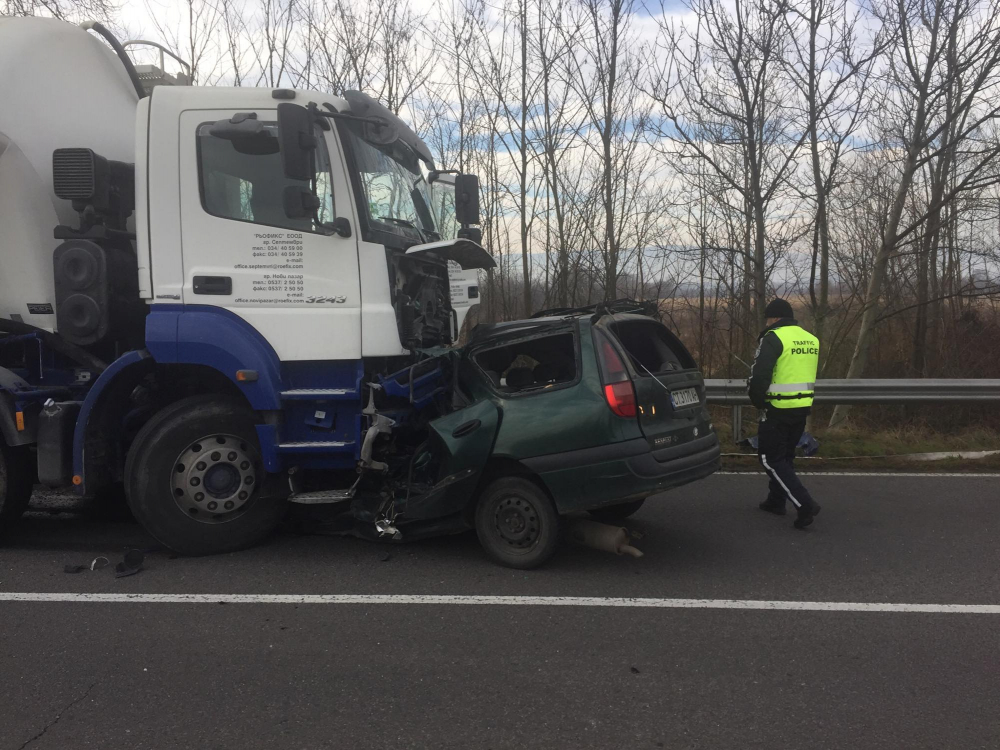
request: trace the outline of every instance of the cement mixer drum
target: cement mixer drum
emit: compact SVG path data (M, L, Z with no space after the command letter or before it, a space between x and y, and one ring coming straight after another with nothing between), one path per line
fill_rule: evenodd
M138 96L121 61L103 40L77 26L59 20L40 18L0 18L0 228L0 258L4 267L0 275L0 317L22 321L49 330L55 329L52 253L59 242L52 237L56 224L77 225L77 216L69 202L56 198L53 192L52 153L57 148L86 147L109 159L134 163L134 127Z

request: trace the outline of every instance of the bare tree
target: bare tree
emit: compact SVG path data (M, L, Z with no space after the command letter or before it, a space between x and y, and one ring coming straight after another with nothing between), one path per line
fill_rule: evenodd
M770 274L777 255L794 241L798 230L791 219L796 210L789 183L808 132L798 126L794 104L798 92L781 70L789 42L784 5L763 0L691 0L689 7L695 17L692 27L661 21L658 42L658 64L649 83L649 93L659 105L665 120L659 131L660 138L677 154L675 161L681 168L686 163L701 162L711 171L721 190L734 193L742 205L745 240L732 246L741 254L746 288L742 302L747 339L752 330L762 327ZM776 207L781 209L781 222L768 221Z
M805 108L802 114L802 123L808 134L810 173L806 193L815 202L809 282L808 286L814 333L825 344L826 325L830 310L830 245L829 196L839 180L844 155L854 150L852 142L868 116L872 101L867 95L872 69L887 44L887 36L878 29L870 39L865 39L862 11L843 0L806 0L798 3L790 3L785 17L789 41L785 72L799 90Z
M992 122L1000 112L1000 103L996 95L1000 77L1000 8L995 0L884 0L872 10L897 39L889 51L879 118L884 147L900 153L894 193L864 297L863 313L847 377L856 378L863 376L881 309L880 303L889 262L907 238L924 228L929 218L964 191L981 189L996 179L991 169L999 153ZM918 169L943 156L951 149L962 149L965 159L964 175L950 190L940 190L925 208L904 224L904 212ZM841 423L849 412L844 406L836 408L830 425Z

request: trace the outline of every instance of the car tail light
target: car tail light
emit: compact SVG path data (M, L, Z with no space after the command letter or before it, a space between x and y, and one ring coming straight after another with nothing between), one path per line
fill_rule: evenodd
M634 418L637 412L635 392L624 362L608 338L599 331L595 331L595 337L598 353L598 359L604 390L605 399L613 412L620 417Z

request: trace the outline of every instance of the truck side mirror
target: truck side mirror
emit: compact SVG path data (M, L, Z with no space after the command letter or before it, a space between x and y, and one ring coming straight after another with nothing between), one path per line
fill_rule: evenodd
M320 206L320 199L308 188L290 184L283 190L283 206L286 217L293 219L315 217L316 213Z
M239 153L251 155L266 155L278 153L279 145L277 138L257 119L257 113L237 113L231 119L218 121L212 125L209 131L211 136L231 142L235 150Z
M463 226L480 223L479 190L479 180L477 175L465 174L458 174L455 179L455 214L457 222Z
M314 115L306 108L290 102L282 102L277 105L278 119L278 136L282 166L285 175L288 179L308 182L312 181L315 175L314 157L317 145L314 129Z

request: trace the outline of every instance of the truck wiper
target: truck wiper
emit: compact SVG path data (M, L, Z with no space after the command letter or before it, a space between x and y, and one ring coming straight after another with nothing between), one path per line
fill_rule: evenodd
M389 221L413 229L419 232L421 231L420 229L413 221L401 218L390 216L380 216L380 220Z
M398 225L413 229L420 235L422 241L426 241L429 235L436 239L440 239L442 235L432 230L425 230L419 226L413 221L401 218L389 216L380 216L380 220L392 222Z

